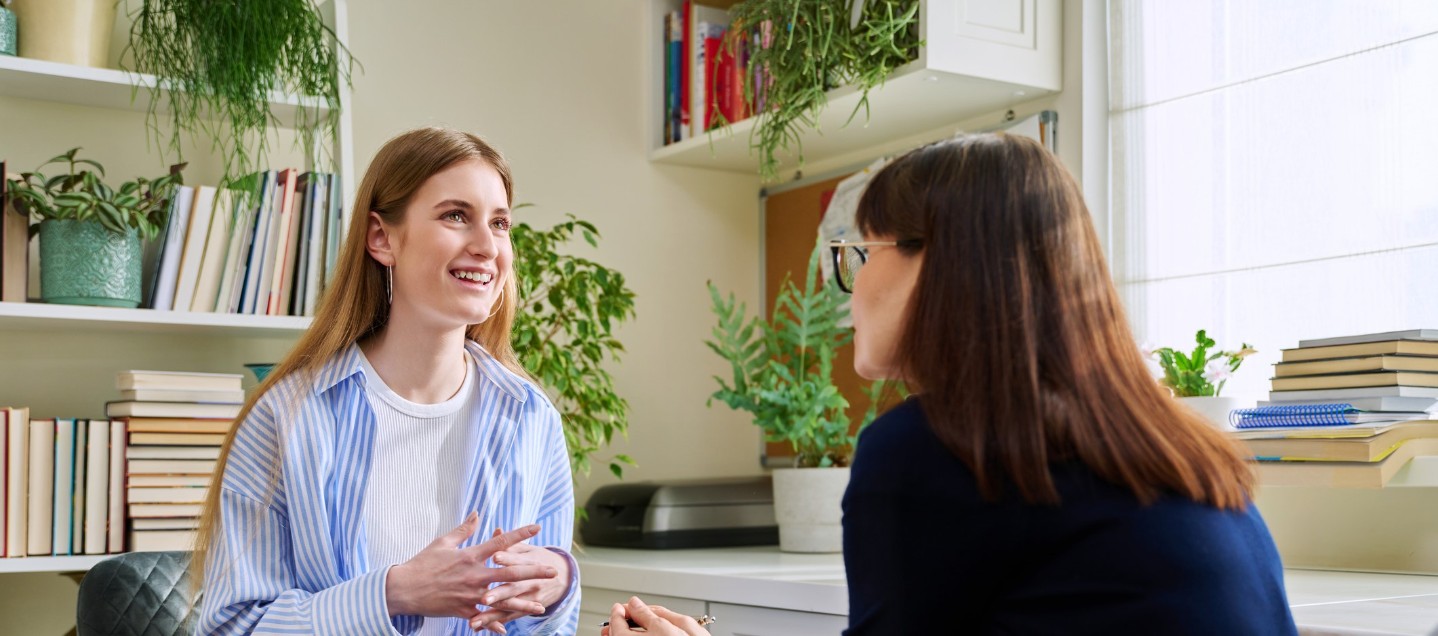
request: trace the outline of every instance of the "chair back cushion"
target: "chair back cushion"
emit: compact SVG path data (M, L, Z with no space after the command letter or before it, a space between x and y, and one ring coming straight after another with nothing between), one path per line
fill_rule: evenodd
M187 635L193 632L194 625L189 570L190 552L142 552L122 554L100 562L85 575L80 584L77 606L77 636L164 636Z

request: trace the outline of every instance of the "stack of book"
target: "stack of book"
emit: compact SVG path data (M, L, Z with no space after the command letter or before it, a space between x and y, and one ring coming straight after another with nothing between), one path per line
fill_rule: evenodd
M106 404L107 415L122 423L128 434L128 445L125 450L127 483L125 489L130 526L127 538L130 551L187 550L193 546L199 515L220 454L221 445L244 401L241 375L150 371L125 371L116 378L122 399Z
M1235 410L1232 421L1241 439L1256 459L1261 483L1268 485L1316 485L1378 487L1388 484L1415 457L1438 455L1438 422L1429 414L1438 410L1438 330L1414 330L1303 341L1295 349L1284 350L1281 363L1276 364L1270 397L1255 409Z
M0 507L0 529L4 530L3 556L10 557L116 553L123 551L124 428L110 421L65 418L32 420L28 408L0 407L0 437L6 450L0 454L0 475L4 480L4 505Z

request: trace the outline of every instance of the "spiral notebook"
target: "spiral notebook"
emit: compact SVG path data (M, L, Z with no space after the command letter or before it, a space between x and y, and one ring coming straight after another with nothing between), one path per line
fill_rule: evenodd
M1424 412L1394 412L1366 411L1355 408L1350 403L1331 403L1323 404L1285 405L1240 409L1236 409L1230 413L1230 424L1239 429L1327 426L1339 426L1425 419L1429 415Z

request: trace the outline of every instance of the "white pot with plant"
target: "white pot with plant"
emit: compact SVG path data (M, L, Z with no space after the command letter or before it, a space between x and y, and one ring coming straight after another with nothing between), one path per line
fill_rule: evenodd
M1220 397L1219 393L1246 357L1257 351L1245 342L1239 351L1215 351L1216 342L1208 337L1205 330L1199 330L1196 335L1196 348L1188 354L1171 348L1145 348L1145 355L1156 361L1161 371L1160 383L1167 387L1188 406L1197 411L1219 430L1234 430L1229 421L1230 413L1236 409L1254 407L1255 400L1236 397Z
M837 292L819 281L819 249L811 256L803 290L787 277L776 297L771 317L747 316L747 309L730 294L726 299L711 282L709 287L718 324L706 345L731 364L732 381L716 377L721 388L711 396L735 409L750 412L768 442L788 442L795 451L795 467L776 469L773 474L775 507L782 550L793 552L838 552L842 551L841 501L849 479L848 466L859 431L874 419L882 384L875 383L867 390L871 405L856 429L847 412L850 405L833 381L832 373L836 350L852 340L852 331L839 325L849 312Z

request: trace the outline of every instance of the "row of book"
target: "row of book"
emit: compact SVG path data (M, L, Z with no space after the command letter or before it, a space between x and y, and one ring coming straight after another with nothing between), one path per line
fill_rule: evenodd
M0 528L4 531L3 557L118 553L124 551L191 550L201 510L219 456L221 444L244 400L239 375L128 371L117 377L120 399L106 404L107 419L49 418L32 420L27 408L0 408L0 438L5 446L0 458L4 505L0 507Z
M313 315L323 288L335 266L346 225L339 175L287 169L254 174L237 182L235 188L181 186L175 191L163 233L152 244L143 275L144 307L162 310L269 315ZM38 276L31 272L38 260L29 235L29 219L7 208L0 217L0 301L23 302L37 295Z
M1375 488L1389 484L1418 457L1438 455L1438 420L1431 414L1438 410L1438 330L1412 330L1302 341L1297 348L1284 350L1275 368L1270 397L1256 408L1235 410L1230 421L1255 459L1261 483L1268 485L1316 485Z
M8 557L115 553L124 551L124 525L125 429L123 424L101 420L30 419L28 408L0 407L0 428L4 432L5 452L0 457L3 467L5 504L0 510L5 538L3 556Z
M287 169L256 174L240 181L237 189L181 186L176 194L156 260L149 307L164 310L271 315L312 315L329 272L333 269L343 234L344 219L338 175Z
M767 24L745 31L730 28L731 20L726 10L686 0L680 9L666 14L664 21L664 88L663 92L664 126L662 133L666 145L698 136L720 124L720 117L730 123L742 120L764 109L763 88L768 82L761 67L753 67L752 85L757 88L752 100L746 98L744 84L750 69L750 50L771 44L773 35L771 25Z

